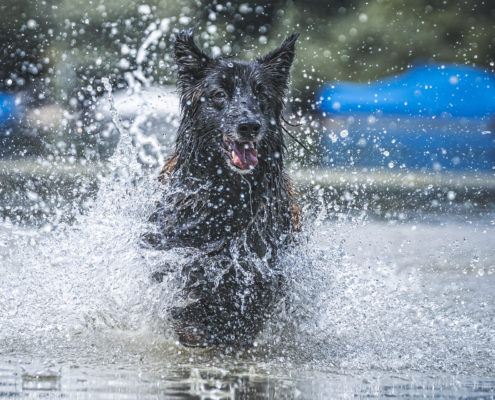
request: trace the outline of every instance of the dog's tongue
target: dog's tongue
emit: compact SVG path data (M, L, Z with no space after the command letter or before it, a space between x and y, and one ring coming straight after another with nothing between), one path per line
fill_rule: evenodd
M258 151L254 146L253 142L242 143L240 142L233 142L231 146L234 153L232 156L233 164L242 169L247 170L254 168L258 162Z

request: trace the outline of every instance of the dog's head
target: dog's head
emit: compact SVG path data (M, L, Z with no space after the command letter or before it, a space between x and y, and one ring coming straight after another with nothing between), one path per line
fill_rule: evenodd
M235 61L229 58L212 58L198 48L194 41L193 32L190 30L179 33L175 43L175 57L178 68L178 86L181 96L182 120L178 138L178 145L188 147L188 151L193 151L194 161L206 165L219 165L220 160L238 173L250 173L259 163L272 163L281 157L284 146L280 120L289 79L290 68L294 58L294 47L298 34L291 35L277 48L252 62Z

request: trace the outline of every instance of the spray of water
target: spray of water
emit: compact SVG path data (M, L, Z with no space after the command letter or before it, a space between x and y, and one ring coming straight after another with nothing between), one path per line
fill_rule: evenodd
M494 302L494 295L466 273L454 271L446 282L436 277L436 284L426 285L429 275L390 261L389 252L377 245L364 254L360 248L369 244L368 236L382 234L379 228L364 229L361 218L329 223L326 204L322 204L316 217L307 216L304 230L295 245L282 256L279 264L288 280L287 297L281 300L274 318L268 324L248 356L273 362L288 360L328 368L398 370L442 370L461 373L473 371L489 374L493 372L494 348L493 313L486 305ZM172 270L159 285L150 276L165 265L174 265L179 272L191 255L180 251L160 251L141 246L141 235L150 229L147 220L162 189L156 179L157 171L144 168L137 160L137 151L115 108L110 83L104 79L113 122L120 136L120 141L99 182L99 192L83 214L74 211L75 220L72 224L61 223L54 230L25 228L7 224L0 225L0 345L12 353L33 352L37 349L62 348L66 354L72 347L91 354L104 351L118 336L143 340L144 335L153 343L174 343L175 339L167 324L168 311L176 300L181 284L180 276ZM394 231L380 243L396 240ZM315 208L319 200L309 199L309 208ZM486 277L484 285L493 285L493 278ZM470 293L470 304L464 304L465 293ZM146 57L145 45L137 55ZM493 273L494 267L486 264L486 271ZM186 350L173 347L178 354Z
M258 339L256 348L248 354L274 361L281 359L340 368L414 369L419 370L433 369L460 372L470 371L474 362L478 371L491 372L494 350L490 344L494 339L490 311L479 306L494 301L490 291L478 286L479 295L471 295L471 304L462 304L463 294L472 290L462 271L452 274L443 288L440 284L424 286L428 275L407 268L402 271L390 260L387 252L377 248L370 250L371 256L363 257L358 247L366 245L367 236L380 234L376 227L365 230L360 221L330 223L324 212L306 222L306 227L295 246L283 256L280 262L289 283L288 295L278 306L278 311ZM149 228L147 220L160 190L155 171L144 169L136 161L136 150L115 112L114 121L122 139L110 161L109 172L101 179L99 192L86 213L77 216L73 224L61 224L51 232L3 224L0 231L2 251L0 294L0 343L14 353L38 347L59 346L62 340L72 347L79 337L84 337L84 346L89 346L93 337L107 331L106 343L118 331L132 337L143 330L150 332L151 341L175 342L167 324L167 317L181 284L179 276L171 272L160 285L150 279L152 273L166 265L175 265L179 271L189 255L176 251L152 250L141 245L141 235ZM482 281L489 286L491 274ZM472 281L472 285L480 285L481 281ZM394 230L385 241L396 235ZM488 274L493 269L487 264Z

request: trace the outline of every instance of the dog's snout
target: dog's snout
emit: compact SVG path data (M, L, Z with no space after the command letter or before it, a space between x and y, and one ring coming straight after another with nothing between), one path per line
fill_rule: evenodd
M237 128L238 134L243 136L246 137L255 137L259 132L261 127L261 123L258 121L254 119L247 119L249 120L244 120L239 123Z

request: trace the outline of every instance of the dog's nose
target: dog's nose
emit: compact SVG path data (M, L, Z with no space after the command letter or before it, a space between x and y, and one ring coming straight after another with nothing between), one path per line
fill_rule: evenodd
M248 137L252 137L256 136L259 132L261 127L261 123L259 121L252 119L248 119L250 120L244 120L239 123L237 129L238 133L243 136Z

